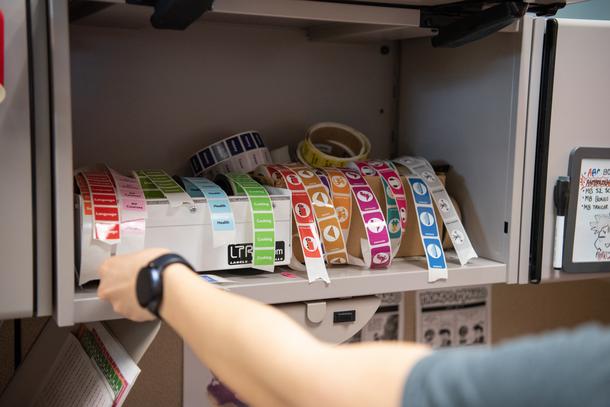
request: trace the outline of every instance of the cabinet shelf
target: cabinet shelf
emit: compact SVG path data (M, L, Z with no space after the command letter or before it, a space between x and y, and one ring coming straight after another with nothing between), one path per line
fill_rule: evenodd
M390 268L383 270L371 270L348 266L329 270L331 284L327 285L320 281L309 283L304 272L298 272L286 269L279 269L274 273L264 273L252 275L240 275L236 273L218 273L233 282L221 285L223 289L269 304L276 304L369 295L373 294L470 285L501 283L506 282L506 264L482 258L475 259L465 267L454 261L448 262L449 276L447 280L428 284L428 272L423 258L396 259ZM93 320L117 319L118 315L113 312L109 303L99 300L96 294L96 288L92 286L85 288L77 288L74 299L74 319L75 323ZM291 274L286 275L283 270Z

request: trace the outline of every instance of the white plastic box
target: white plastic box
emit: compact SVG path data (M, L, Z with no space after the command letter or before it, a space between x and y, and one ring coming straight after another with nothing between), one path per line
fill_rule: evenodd
M172 209L166 200L148 200L144 248L166 248L183 256L192 264L196 271L205 272L252 267L252 223L250 207L247 196L231 196L229 200L234 214L236 229L236 237L234 243L214 248L212 244L212 227L207 203L204 198L194 198L195 207L184 205ZM112 247L102 242L92 239L91 217L84 217L82 212L83 202L81 195L75 195L75 211L76 257L75 262L79 276L79 285L99 279L97 269L101 263L119 250L121 243ZM272 195L275 223L275 237L276 243L275 266L288 265L292 257L291 238L291 209L289 193L286 189L286 195Z

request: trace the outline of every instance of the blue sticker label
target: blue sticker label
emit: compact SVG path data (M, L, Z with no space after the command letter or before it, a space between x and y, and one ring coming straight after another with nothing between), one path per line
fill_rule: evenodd
M423 238L424 251L425 250L429 268L446 269L447 267L444 254L440 240L437 238Z
M205 178L183 178L185 185L188 183L199 189L207 201L211 217L213 231L231 231L235 230L235 224L232 209L228 198L225 192L217 185L211 181Z
M204 168L208 168L212 166L216 163L211 152L208 148L206 148L198 153L199 158Z
M203 170L200 160L197 155L195 155L191 157L190 161L192 170L193 170L193 173L197 175L198 174Z
M226 142L229 149L230 154L233 156L240 154L244 152L244 149L240 141L239 137L232 137L234 138L227 139Z
M427 237L438 237L438 228L437 230L435 215L432 207L419 207L418 205L417 209L418 219L422 236Z
M204 196L203 192L193 184L185 178L182 178L184 185L185 191L193 198L203 198Z
M421 179L417 178L410 177L408 178L414 197L415 203L420 204L426 204L431 205L431 198L425 183Z
M253 136L256 144L258 148L262 148L265 147L261 137L259 133L256 132L252 133Z
M240 136L243 144L246 150L251 150L256 149L256 146L253 138L251 133L245 133Z

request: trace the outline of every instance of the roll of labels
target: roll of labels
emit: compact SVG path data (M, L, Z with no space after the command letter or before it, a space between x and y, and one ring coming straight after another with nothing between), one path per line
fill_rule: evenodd
M427 205L425 195L431 195L440 213L461 265L465 265L470 260L478 257L476 252L473 247L462 223L459 218L456 210L449 196L442 183L436 175L433 168L425 159L405 156L392 160L397 164L406 167L414 176L409 180L416 204L416 206L419 199L420 205ZM429 265L435 259L428 251L425 243L424 245ZM426 222L422 222L421 216L419 222L420 231L424 229L428 230L429 226ZM414 191L414 182L418 185L418 191ZM421 215L429 222L431 219L425 215ZM422 232L422 239L429 237ZM419 188L421 184L426 188ZM418 206L418 216L420 213L420 209ZM426 212L422 208L422 213Z
M365 160L368 156L370 152L370 142L366 136L357 130L343 124L330 122L325 122L316 124L309 129L306 138L297 146L297 158L303 163L317 168L332 167L346 167L351 163L358 161Z
M236 173L222 174L225 182L227 182L235 195L243 195L247 196L250 206L253 229L253 267L271 272L274 271L275 255L275 225L272 201L266 189L248 175Z
M255 131L248 131L231 136L200 150L190 158L190 166L195 176L204 176L213 180L215 176L232 172L235 173L247 173L252 171L260 165L271 163L271 156L259 133Z

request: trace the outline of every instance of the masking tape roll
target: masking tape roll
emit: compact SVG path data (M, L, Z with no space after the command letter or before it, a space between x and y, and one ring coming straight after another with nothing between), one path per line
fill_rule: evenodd
M361 244L364 261L364 265L371 268L385 268L391 266L392 250L388 230L385 219L380 206L372 190L360 173L356 170L344 168L338 169L346 176L353 196L357 203L365 228L367 239L362 239Z
M369 139L362 133L357 130L343 124L330 122L323 122L310 127L305 138L297 147L297 158L303 163L317 168L330 167L345 167L351 162L363 160L367 158L371 148Z
M341 226L346 243L348 239L352 213L352 198L349 183L346 177L339 169L333 168L325 168L321 170L327 175L330 186L331 195L337 216Z
M420 177L427 187L438 208L461 265L467 264L469 260L478 257L454 206L449 196L442 183L436 175L431 165L424 159L405 156L393 160L394 162L402 165L408 168L410 172Z
M194 207L194 201L184 190L178 183L163 170L137 170L136 174L147 199L151 199L150 197L162 197L157 199L166 199L169 203L170 207L177 207L184 204Z
M187 193L193 198L201 196L206 199L211 218L213 247L218 247L230 244L235 242L236 232L235 222L233 212L227 195L220 187L211 181L205 178L182 177Z
M328 190L316 174L313 168L301 166L291 167L300 178L313 205L314 213L321 238L324 256L328 264L335 265L348 263L348 256L340 222L336 213L334 205Z
M252 223L253 249L253 267L269 271L273 271L275 262L275 224L272 201L266 189L248 175L247 174L230 173L222 175L228 180L236 195L247 195L250 204Z
M218 175L230 172L241 173L247 173L252 171L260 165L272 163L271 155L264 143L260 134L256 131L247 131L226 138L198 151L190 159L190 165L195 176L205 176L211 179Z
M379 176L381 179L385 198L386 210L385 214L392 247L392 252L393 258L397 254L401 244L402 236L405 231L406 217L407 211L406 198L400 177L397 171L382 161L358 161L351 164L352 167L357 170L364 176Z
M256 175L276 187L285 187L291 192L293 217L301 247L309 282L312 282L319 279L329 283L330 281L324 261L322 245L316 225L314 208L305 186L298 175L290 168L285 166L267 165L262 165L255 171ZM293 255L293 261L291 267L302 270L302 266Z
M426 257L428 268L428 281L433 282L442 279L446 279L448 275L446 261L439 234L436 218L429 191L422 179L418 177L407 177L415 205L417 215L420 234Z
M121 221L117 193L110 175L104 170L83 170L82 174L90 192L92 205L93 219L93 238L100 241L110 244L115 244L121 241L120 224Z

